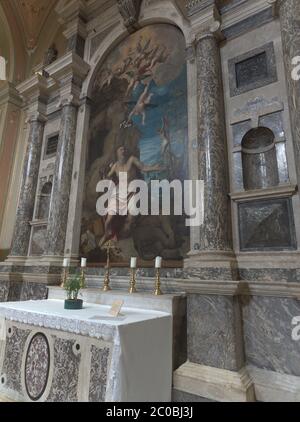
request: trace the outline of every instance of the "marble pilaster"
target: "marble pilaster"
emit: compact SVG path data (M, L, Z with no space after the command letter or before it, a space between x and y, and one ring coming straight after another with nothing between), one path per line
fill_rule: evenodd
M35 197L38 179L39 166L41 153L43 135L44 125L44 121L38 118L29 121L30 129L27 149L23 171L23 176L19 201L16 220L10 256L27 256L31 230L30 222L33 216Z
M54 64L47 67L47 73L59 82L61 113L61 117L57 155L54 174L53 185L46 239L45 257L51 257L56 256L60 257L64 255L69 208L70 192L72 181L72 175L76 134L78 108L80 104L80 95L82 82L87 74L90 66L78 55L71 52L57 60Z
M77 106L70 102L66 102L62 108L62 113L58 147L54 178L52 195L46 239L47 237L46 255L63 255L65 243L66 229L68 217L68 207L71 182L75 140L77 112Z
M225 129L224 110L222 91L221 66L219 48L216 39L213 34L206 34L197 42L196 51L197 56L198 94L198 141L199 171L200 179L205 181L205 209L204 224L202 228L202 235L200 241L200 250L217 251L231 250L231 243L229 235L230 219L228 195L228 173Z
M84 57L85 47L85 41L87 37L87 33L86 26L87 18L86 14L85 5L81 0L74 0L68 3L67 4L63 2L56 7L56 12L59 16L60 21L63 23L66 29L63 33L67 41L67 51L71 51L76 54L82 58Z
M30 222L33 217L35 198L38 180L39 169L42 146L45 121L45 105L47 94L47 83L45 78L36 74L35 76L21 84L17 88L20 93L27 99L28 107L28 114L29 134L26 153L23 170L23 174L17 213L15 226L10 255L10 257L21 257L27 256L30 238L31 229Z
M189 258L186 262L186 266L192 268L193 275L202 278L222 278L231 279L237 276L234 256L232 250L231 217L230 208L228 174L228 159L226 142L225 115L223 99L222 73L218 37L219 23L215 21L213 25L196 36L195 43L195 57L197 65L198 150L198 178L204 181L204 222L199 231L199 243L192 246Z
M288 95L290 116L294 147L298 184L300 184L300 81L292 77L292 73L296 65L292 63L294 58L300 55L300 4L298 0L279 0L277 6L281 24L281 30L284 61L286 72L286 76Z

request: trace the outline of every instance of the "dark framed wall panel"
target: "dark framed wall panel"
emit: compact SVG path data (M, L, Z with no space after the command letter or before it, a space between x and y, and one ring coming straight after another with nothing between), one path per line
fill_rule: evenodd
M278 198L280 199L256 200L249 202L245 202L238 204L239 229L240 247L241 251L285 250L293 250L297 248L292 203L290 198Z
M275 54L273 42L271 42L261 47L252 50L242 55L236 57L228 61L229 71L230 97L233 97L258 88L274 83L278 81Z

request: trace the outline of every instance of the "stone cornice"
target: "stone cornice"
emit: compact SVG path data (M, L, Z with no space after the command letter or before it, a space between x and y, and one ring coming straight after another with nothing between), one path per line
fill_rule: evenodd
M50 76L52 78L56 81L61 82L68 79L76 77L81 83L87 75L91 66L87 63L79 56L73 52L69 52L45 68L46 71Z
M20 108L23 104L22 98L20 97L19 93L16 88L12 83L8 82L5 81L1 86L0 91L0 105L4 104L5 103L11 103Z
M238 192L236 193L230 193L231 199L237 202L243 202L257 198L263 199L279 197L291 197L296 193L298 189L296 185L287 185L285 186L279 186L272 188L258 190Z
M43 76L38 73L21 83L16 88L20 94L24 98L27 109L27 114L28 118L27 121L37 121L46 122L46 105L49 95L49 87L47 79Z
M221 17L218 10L214 0L194 0L190 2L189 13L188 14L191 26L192 38L196 44L200 40L209 36L215 37L219 41L224 39L221 30Z
M212 6L215 6L215 0L188 0L186 3L186 5L187 13L189 17L193 15L203 11L205 9Z
M79 18L85 21L87 20L86 11L87 6L84 0L71 0L68 2L60 2L55 9L55 11L59 17L58 21L62 24L67 24Z
M216 295L235 296L240 295L282 297L286 297L295 298L300 300L300 283L294 282L262 280L260 281L237 281L215 280L201 280L194 278L184 279L178 278L165 278L161 278L163 293L173 292L190 293L209 295ZM111 285L114 290L128 290L128 277L122 276L111 276ZM153 290L154 282L154 278L148 277L140 277L137 275L140 292L148 292ZM91 288L100 288L99 275L86 275L87 285Z
M17 91L30 102L31 102L31 100L39 99L47 97L48 93L48 86L47 79L43 76L39 74L35 74L35 75L28 79L23 82L16 87Z
M244 2L236 5L222 15L222 30L229 28L239 23L268 9L273 6L274 11L272 12L275 17L275 7L274 3L278 0L252 0L250 1Z

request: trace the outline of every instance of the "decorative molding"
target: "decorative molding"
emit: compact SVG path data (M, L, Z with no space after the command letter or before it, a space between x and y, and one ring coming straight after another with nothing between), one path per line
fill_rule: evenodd
M229 194L231 199L237 202L243 202L250 201L255 198L256 199L264 199L281 197L291 197L296 193L298 189L296 185L288 185L284 186L279 186L272 188L256 190L242 191L243 192L231 193Z
M215 5L215 0L188 0L186 3L186 7L188 15L189 16L190 16L201 11L210 6Z
M55 81L57 81L60 88L60 99L57 105L58 108L63 105L70 104L80 105L81 86L90 69L90 65L83 60L79 55L71 51L66 54L44 69Z
M277 70L277 66L274 45L273 41L272 41L264 45L246 52L229 60L228 63L229 74L230 96L234 97L253 90L278 82ZM265 63L267 74L261 76L255 80L249 82L249 79L247 79L247 83L239 85L238 81L238 77L237 66L241 63L247 61L256 59L262 55L264 54ZM256 63L256 67L263 68L261 63L259 63L259 67Z
M173 387L177 390L212 400L218 401L239 402L251 401L268 402L300 402L300 377L259 368L249 364L238 372L235 372L187 362L174 372L174 383Z
M239 281L207 280L189 279L161 278L162 287L166 293L170 292L203 294L204 295L224 295L234 296L239 295L264 296L294 298L300 298L300 282L274 281L267 280L265 281ZM271 260L270 255L265 255L262 253L240 253L238 260L247 268L276 268L276 266L282 268L299 268L299 253L292 254L288 252L286 253L277 253L277 257ZM112 276L111 281L113 289L128 290L128 278L125 276ZM154 279L150 277L139 277L140 292L147 293L152 292L153 288ZM87 273L86 278L88 289L85 291L97 289L101 288L101 277L98 275L88 275ZM0 273L1 279L4 273Z
M173 388L180 391L217 401L224 402L251 402L255 401L255 397L254 386L251 378L248 373L246 367L237 372L198 364L187 362L174 371L173 377Z
M140 0L117 0L117 5L125 26L129 31L129 32L133 32L134 30L138 29L138 22L140 11L142 1Z
M192 38L196 44L204 38L213 36L219 41L225 40L221 30L221 17L218 8L217 8L215 0L194 0L187 3L187 7L188 13L188 17L190 21L191 27Z
M255 393L257 401L264 402L300 402L300 377L292 375L284 374L264 369L261 369L251 365L248 365L247 369L253 381L255 388Z

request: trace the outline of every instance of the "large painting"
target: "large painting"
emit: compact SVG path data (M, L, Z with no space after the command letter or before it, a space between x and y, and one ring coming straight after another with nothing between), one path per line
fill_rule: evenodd
M130 178L139 178L149 183L152 179L161 180L186 179L188 174L187 145L187 80L184 37L178 28L168 24L154 24L146 27L129 36L111 52L97 73L92 94L92 108L90 126L81 237L81 253L88 258L90 263L100 264L106 261L105 241L111 238L113 242L112 261L117 264L127 264L130 256L138 256L145 266L158 255L175 267L188 251L189 235L183 216L167 215L142 215L132 218L128 215L112 219L96 214L96 204L100 194L95 191L99 180L109 177L117 179L118 169L122 168L122 162L126 163L130 161L130 166L125 166Z

